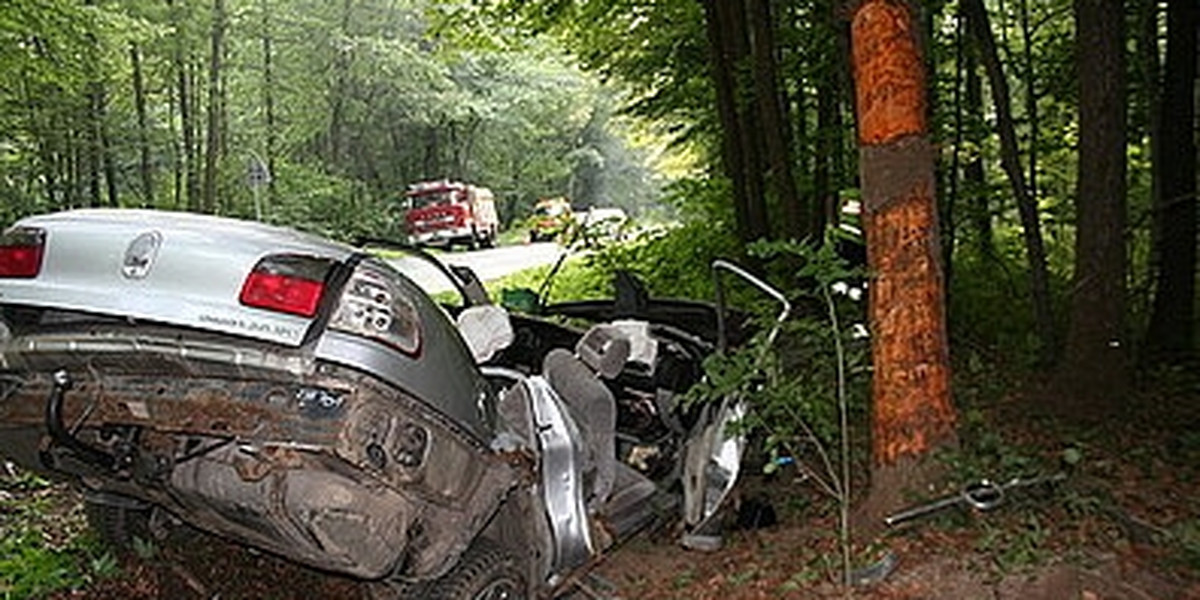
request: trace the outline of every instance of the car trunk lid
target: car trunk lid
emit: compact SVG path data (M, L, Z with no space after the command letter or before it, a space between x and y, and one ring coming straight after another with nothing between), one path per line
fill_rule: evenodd
M33 275L26 266L18 276L0 277L0 303L75 311L175 325L263 340L291 346L300 346L315 315L329 267L351 255L354 250L316 237L267 225L204 215L150 211L90 209L26 218L8 231L19 231L23 240L31 238L31 232L41 234L40 266Z

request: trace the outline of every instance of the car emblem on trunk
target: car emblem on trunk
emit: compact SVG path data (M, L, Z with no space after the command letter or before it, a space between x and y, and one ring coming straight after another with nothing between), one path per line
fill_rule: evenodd
M147 275L152 265L162 241L162 235L157 231L149 231L139 235L130 243L125 252L122 264L122 275L128 279L141 279Z

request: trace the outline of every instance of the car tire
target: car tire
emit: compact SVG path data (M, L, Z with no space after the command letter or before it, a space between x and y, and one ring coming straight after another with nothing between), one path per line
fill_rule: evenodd
M524 600L527 596L526 573L521 563L514 554L497 544L485 539L479 539L462 557L458 565L438 583L429 597L433 600Z
M134 552L136 538L148 543L153 537L150 523L152 508L134 508L105 502L85 501L85 512L88 524L106 546L120 554L126 555Z

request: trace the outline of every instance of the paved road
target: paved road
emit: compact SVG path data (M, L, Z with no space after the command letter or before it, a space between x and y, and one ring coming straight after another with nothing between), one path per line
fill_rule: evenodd
M543 242L472 251L457 251L439 254L439 258L445 263L470 267L482 281L486 282L525 269L555 262L564 250L554 242ZM394 266L424 288L431 294L450 289L450 283L438 272L422 260L411 257L402 257L388 261Z

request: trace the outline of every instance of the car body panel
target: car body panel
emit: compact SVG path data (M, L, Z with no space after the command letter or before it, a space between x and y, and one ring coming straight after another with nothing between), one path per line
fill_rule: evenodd
M245 279L262 257L275 254L298 254L344 260L354 249L286 229L211 216L153 211L86 209L27 218L19 225L46 229L47 233L42 270L37 278L5 280L0 302L118 315L128 319L141 319L254 338L291 346L302 344L311 319L245 306L237 300ZM132 273L128 267L131 247L146 235L159 235L158 247L141 273Z
M43 342L36 334L16 336L11 342L31 350L9 355L22 378L5 378L0 403L0 446L23 466L82 477L90 491L116 494L160 505L197 526L317 567L369 578L390 574L400 560L411 577L436 577L450 567L519 479L515 469L484 450L477 436L425 402L359 371L313 360L289 361L211 344L205 354L171 350L170 338L142 334L121 344L110 331L104 353L93 346ZM111 431L136 430L138 446L125 468L106 468L82 459L77 451L46 440L45 405L55 388L45 370L58 363L80 367L67 369L76 380L63 402L62 420L79 425L79 441L103 452L113 451L89 424L102 424ZM156 356L146 355L154 346L164 350Z

